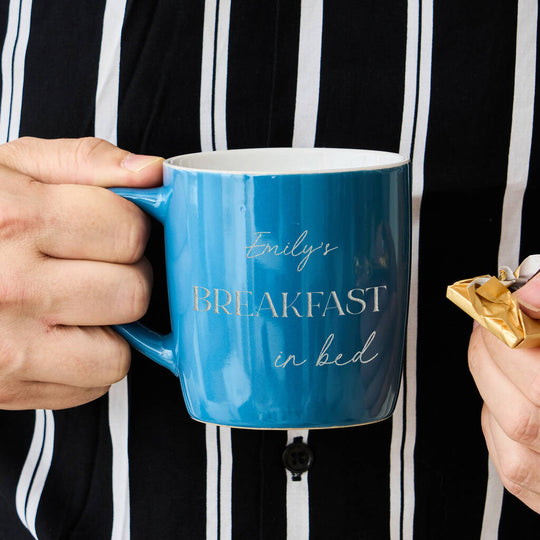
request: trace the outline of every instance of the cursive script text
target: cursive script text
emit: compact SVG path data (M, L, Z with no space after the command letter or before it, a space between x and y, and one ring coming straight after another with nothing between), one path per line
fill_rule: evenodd
M304 230L294 242L288 242L284 245L273 244L262 240L263 235L267 235L271 232L257 232L255 239L252 244L246 247L247 253L246 258L256 258L268 254L272 254L275 256L282 256L301 257L300 261L297 267L297 271L301 272L314 252L319 252L324 256L339 248L328 243L321 242L317 245L308 243L306 239L308 235L308 231Z
M356 351L352 356L346 356L342 353L334 353L330 354L330 349L335 337L333 333L328 336L315 362L316 367L331 365L339 367L360 362L362 364L366 364L371 362L379 355L371 350L373 341L376 337L376 331L373 331L363 345L361 350ZM284 355L281 350L274 362L275 367L284 368L288 365L296 367L300 366L308 362L308 358L298 359L295 354Z

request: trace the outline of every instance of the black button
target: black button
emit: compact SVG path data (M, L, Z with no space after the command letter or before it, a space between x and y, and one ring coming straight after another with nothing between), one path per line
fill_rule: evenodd
M303 438L301 437L295 437L292 443L286 446L282 455L283 464L292 474L292 480L297 481L301 480L301 474L309 470L313 463L314 456L310 447L303 442Z

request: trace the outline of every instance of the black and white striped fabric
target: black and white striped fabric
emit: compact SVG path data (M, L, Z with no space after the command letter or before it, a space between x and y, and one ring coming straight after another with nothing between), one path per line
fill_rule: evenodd
M383 149L411 155L413 166L413 273L406 366L398 406L392 420L359 428L311 431L248 431L198 424L187 417L176 378L138 355L127 379L114 386L107 397L73 410L0 412L0 539L189 539L339 540L358 539L537 539L540 529L539 517L505 492L487 456L479 421L481 402L468 371L466 357L470 321L444 299L446 285L464 277L496 272L498 264L516 266L525 255L540 252L537 219L540 196L540 133L535 125L538 5L536 1L350 0L159 0L5 0L0 3L1 82L0 143L25 135L51 138L96 135L134 152L167 156L193 151L266 146L326 146ZM147 321L156 330L167 331L166 293L162 278L161 230L155 225L148 252L156 270L155 289ZM301 435L315 453L313 468L294 483L280 461L285 445Z

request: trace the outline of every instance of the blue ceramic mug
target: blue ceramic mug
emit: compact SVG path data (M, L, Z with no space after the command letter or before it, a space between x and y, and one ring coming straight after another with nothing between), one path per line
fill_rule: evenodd
M174 157L165 162L163 187L145 190L116 188L115 192L132 201L164 224L165 250L172 332L162 336L137 323L116 328L134 347L179 377L188 412L195 420L243 428L320 428L359 425L382 420L392 414L399 390L406 329L410 265L410 186L408 158L388 152L346 149L269 148L207 152Z

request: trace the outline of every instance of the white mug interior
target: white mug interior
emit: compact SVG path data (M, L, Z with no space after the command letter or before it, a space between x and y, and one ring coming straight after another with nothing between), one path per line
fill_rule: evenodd
M201 171L217 171L226 173L278 175L304 173L336 172L354 170L373 170L397 167L409 162L409 158L397 153L373 150L325 148L258 148L256 149L240 149L195 153L176 156L165 161L166 165L174 168Z

